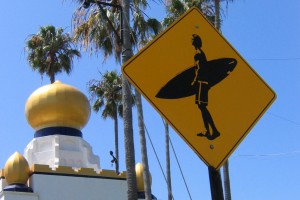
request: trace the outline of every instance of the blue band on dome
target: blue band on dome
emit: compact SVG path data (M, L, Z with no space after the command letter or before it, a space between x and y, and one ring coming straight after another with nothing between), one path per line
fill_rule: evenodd
M52 135L62 135L71 136L82 137L82 132L79 130L74 128L66 127L47 127L49 128L44 128L39 130L35 132L34 136L35 138L40 137Z
M31 188L23 184L14 184L6 186L3 190L6 191L21 192L26 192L31 193L34 191Z

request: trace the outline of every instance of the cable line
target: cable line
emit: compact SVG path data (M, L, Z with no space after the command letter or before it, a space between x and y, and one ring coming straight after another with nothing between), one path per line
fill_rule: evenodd
M279 115L274 114L269 112L265 112L268 114L272 116L280 119L291 123L296 125L300 126L300 123L297 122L289 119L281 116Z
M182 169L178 160L178 159L177 155L173 146L173 144L170 137L169 138L169 139L173 152L176 159L177 164L180 170L181 175L184 182L185 186L190 198L190 200L192 200L192 198L187 184L184 176L183 173Z
M145 124L144 119L142 119L142 122L146 133L152 148L154 152L155 156L160 168L166 183L167 183L166 175L165 174L160 161L158 157L158 155L155 149L154 145L150 136L147 128ZM135 96L132 92L132 90L130 90L131 92L131 94L135 102ZM129 82L127 81L129 89L130 87L131 89L131 86ZM171 194L173 199L174 200L175 200L175 199L173 195L173 193ZM172 189L168 188L169 189L171 190ZM168 187L168 184L167 185Z
M298 151L286 152L277 153L263 154L243 154L233 155L236 156L240 157L253 158L260 158L271 157L275 157L284 156L282 157L291 156L296 156L300 154L300 153L299 149Z
M146 127L144 123L144 127L146 131L148 138L151 144L153 150L155 154L157 160L159 164L161 171L163 174L164 178L167 184L167 180L164 172L160 161L157 154L154 146L150 136ZM171 193L173 200L175 200L175 197L174 199L173 193ZM167 189L171 190L170 188Z
M289 61L296 60L300 60L300 58L253 58L251 59L252 58L246 60L253 61Z

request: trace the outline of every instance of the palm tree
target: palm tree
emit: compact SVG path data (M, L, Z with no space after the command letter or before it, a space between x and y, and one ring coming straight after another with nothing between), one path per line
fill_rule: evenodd
M33 35L27 40L26 45L26 49L28 53L28 58L29 63L33 70L37 70L41 75L45 74L50 77L51 84L55 81L55 75L60 72L65 71L68 75L72 70L72 62L74 56L80 57L80 52L74 48L73 44L72 39L68 33L63 33L64 30L61 28L56 29L54 26L44 26L46 27L41 27L38 33Z
M104 120L108 117L114 120L115 143L116 173L119 174L119 162L118 128L118 116L122 117L123 113L122 114L123 108L122 101L121 86L122 82L121 81L121 76L115 71L110 71L100 75L102 76L100 81L96 80L89 81L89 91L91 96L92 106L93 110L97 113L102 109L102 116Z
M220 9L220 1L222 0L214 0L215 8L215 22L214 24L216 29L219 30L220 30L221 26L221 22Z
M124 107L123 111L124 121L123 120L124 126L124 135L125 151L126 157L125 161L126 163L127 181L127 185L128 189L127 194L128 200L137 200L137 185L135 167L135 160L134 147L133 134L132 115L132 111L131 106L132 108L131 93L129 83L127 79L122 75L122 91ZM132 48L130 30L129 23L124 23L123 25L124 31L122 32L123 36L122 55L122 63L124 63L130 59L133 55ZM124 0L122 5L123 11L123 17L129 21L130 17L129 9L130 5L130 0Z
M139 91L135 90L135 100L137 107L138 122L139 132L140 141L141 149L142 161L144 169L143 172L144 183L145 191L145 198L146 200L150 200L152 199L151 184L151 179L148 161L147 147L146 144L145 129L143 113L142 104L141 93L140 95Z
M167 27L172 24L175 20L183 14L190 8L194 6L201 10L205 17L213 23L214 23L214 15L215 17L214 10L214 6L211 1L207 0L201 0L197 1L189 0L185 1L181 0L167 0L167 8L166 6L167 12L167 16L163 19L162 23L163 27Z
M228 3L230 2L234 2L236 0L213 0L214 1L215 13L214 24L216 28L216 29L220 31L221 30L222 20L221 12L222 12L221 2L223 1L223 2L225 1L226 3L226 8L228 7ZM211 1L213 1L211 0L209 0Z
M84 49L92 54L96 54L100 51L104 55L104 60L113 55L117 62L121 62L121 58L122 46L123 46L119 39L121 36L121 11L115 8L107 7L103 7L104 13L110 21L106 20L102 13L95 4L92 4L87 10L82 7L80 7L76 10L73 18L74 38L75 42L81 45ZM154 32L158 32L160 27L160 22L154 18L148 18L143 11L148 5L146 1L142 0L137 0L132 2L130 9L133 23L131 28L129 26L129 39L131 46L135 49L146 44L149 40L149 38ZM123 20L125 25L129 23L129 19L124 15ZM114 0L119 6L121 2L117 0ZM79 0L78 2L83 2L83 0ZM124 8L122 13L125 13Z
M133 55L132 46L136 48L146 43L149 37L159 31L160 23L156 20L152 18L145 19L145 16L143 11L148 5L146 1L142 0L137 0L130 4L130 0L125 0L122 5L123 13L123 31L121 31L120 16L120 10L113 8L104 8L104 12L112 24L112 27L95 6L90 7L88 11L79 8L76 13L74 19L74 33L76 42L81 42L82 46L87 50L89 49L92 52L103 51L104 59L113 54L117 62L120 62L120 56L122 51L122 63L124 63ZM128 199L136 199L137 195L135 169L134 149L132 124L131 95L128 81L123 76L122 81L123 104L124 106L123 114L124 118L124 126L126 163L128 194ZM151 199L151 191L149 168L147 163L146 144L144 133L144 124L139 122L139 127L141 139L142 156L144 168L144 180L146 199ZM142 120L141 100L137 99L138 111L139 120ZM131 15L133 18L133 25L131 29L129 23L130 15L130 11L132 11ZM117 0L113 0L112 3L116 4L120 4L121 2ZM122 36L123 40L121 44L118 36Z

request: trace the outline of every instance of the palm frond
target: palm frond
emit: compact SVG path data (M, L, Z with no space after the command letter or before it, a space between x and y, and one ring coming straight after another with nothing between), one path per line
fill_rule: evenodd
M99 80L93 80L88 83L88 85L90 96L90 100L93 105L93 109L97 112L101 110L102 110L102 112L101 116L105 119L108 117L115 119L114 118L117 112L121 117L120 112L118 109L122 108L121 80L121 76L115 71L110 71L112 72L106 72L103 74L101 74L101 79Z
M55 74L65 71L68 75L72 69L72 61L74 56L80 57L80 53L74 47L72 39L68 33L64 33L62 28L56 28L51 25L48 26L40 27L39 32L30 36L26 42L27 58L28 61L33 70L37 70L41 74L47 74L50 78L55 76Z

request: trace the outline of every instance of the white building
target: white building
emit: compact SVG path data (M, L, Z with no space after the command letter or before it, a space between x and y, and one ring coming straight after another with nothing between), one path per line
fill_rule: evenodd
M31 94L27 101L25 108L25 112L28 122L35 131L34 137L26 147L23 155L17 152L12 155L7 161L4 167L0 172L0 200L105 200L127 200L127 193L126 172L118 174L114 171L101 169L99 156L93 154L92 147L83 139L81 129L87 124L90 114L90 105L85 95L75 88L57 81L54 83L41 87ZM136 167L139 195L139 199L144 199L142 175L142 168L140 164Z

